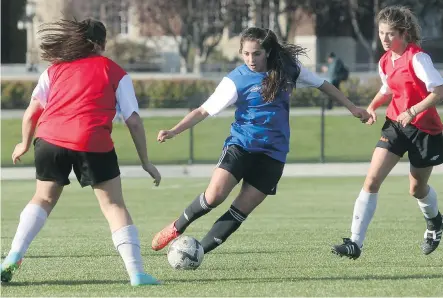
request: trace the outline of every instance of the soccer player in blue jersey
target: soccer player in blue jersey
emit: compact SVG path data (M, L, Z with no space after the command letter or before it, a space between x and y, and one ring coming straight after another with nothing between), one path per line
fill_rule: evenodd
M236 106L235 121L231 127L231 133L225 142L223 151L208 187L187 207L179 218L155 235L151 245L154 250L160 250L177 237L196 219L206 214L223 202L238 183L243 180L240 192L226 213L219 218L201 242L205 252L209 252L224 242L232 233L236 231L251 212L269 195L274 195L284 167L289 147L289 138L290 134L289 123L290 95L293 88L310 87L317 88L347 107L352 114L364 123L371 117L365 110L355 106L335 87L302 66L298 59L299 55L304 54L304 49L296 45L279 43L277 37L271 30L258 28L248 28L242 33L239 51L245 63L224 77L210 98L199 108L191 112L172 129L160 131L158 135L159 143L172 138L200 122L210 115L215 115L232 104Z

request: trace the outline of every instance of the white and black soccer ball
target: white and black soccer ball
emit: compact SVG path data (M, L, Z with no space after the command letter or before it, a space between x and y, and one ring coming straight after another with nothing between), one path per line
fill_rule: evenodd
M170 245L168 249L167 255L168 261L171 266L176 269L187 270L194 270L198 268L201 264L204 258L204 251L202 245L194 238L187 236L182 235L174 240Z

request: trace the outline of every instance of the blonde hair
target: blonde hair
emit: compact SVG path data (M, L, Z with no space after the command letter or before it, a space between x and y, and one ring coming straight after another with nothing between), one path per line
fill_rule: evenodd
M399 31L399 33L405 36L405 40L410 43L420 44L421 40L421 28L417 18L410 9L404 6L389 6L379 11L377 18L377 24L385 23L394 29Z

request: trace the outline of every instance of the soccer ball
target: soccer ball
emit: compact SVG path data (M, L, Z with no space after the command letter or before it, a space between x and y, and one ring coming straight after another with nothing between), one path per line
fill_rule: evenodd
M199 242L195 239L191 237L187 236L180 236L173 241L170 245L168 249L167 255L168 261L171 266L176 269L187 270L194 270L198 268L201 264L204 258L204 252L203 248Z

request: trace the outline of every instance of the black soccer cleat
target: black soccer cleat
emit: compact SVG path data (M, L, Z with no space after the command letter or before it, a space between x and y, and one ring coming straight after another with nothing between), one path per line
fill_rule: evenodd
M351 241L351 239L347 238L343 238L343 244L335 245L332 247L331 252L341 257L343 257L344 256L354 260L360 257L361 253L361 249L356 243Z
M424 240L421 246L421 247L423 254L427 255L431 253L438 247L440 243L442 238L443 228L443 223L441 213L440 215L440 211L437 216L435 218L431 219L426 219L427 224L427 228L424 234Z

